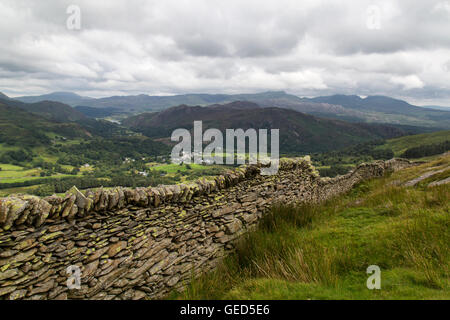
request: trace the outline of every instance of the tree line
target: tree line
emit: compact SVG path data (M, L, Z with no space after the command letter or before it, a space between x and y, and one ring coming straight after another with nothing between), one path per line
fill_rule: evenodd
M413 147L406 150L402 155L402 157L410 159L413 158L418 158L436 155L444 153L450 150L450 141L448 140L441 143L432 144L426 145L422 145L417 147Z

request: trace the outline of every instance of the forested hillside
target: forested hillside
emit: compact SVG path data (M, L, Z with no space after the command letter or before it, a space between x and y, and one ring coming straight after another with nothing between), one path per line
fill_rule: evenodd
M257 129L280 129L280 152L287 154L304 154L312 152L321 152L340 149L356 144L382 138L389 138L401 136L407 134L405 130L393 126L369 124L351 123L343 121L320 118L291 110L279 108L262 108L258 105L250 102L234 102L226 105L213 105L206 107L192 107L184 105L167 109L159 113L146 113L130 117L123 121L124 125L134 130L141 132L149 137L161 138L169 137L173 131L178 128L192 129L194 121L202 121L204 130L215 127L223 132L228 128Z

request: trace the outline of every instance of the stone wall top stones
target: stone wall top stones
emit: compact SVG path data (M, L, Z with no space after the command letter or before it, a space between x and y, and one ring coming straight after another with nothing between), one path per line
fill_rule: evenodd
M100 188L96 190L79 191L74 185L63 197L55 195L43 198L35 196L19 194L0 199L0 226L3 230L18 229L29 227L39 227L48 221L53 222L59 220L73 221L77 218L86 216L94 212L100 213L123 209L129 205L140 207L157 207L163 204L189 202L193 197L228 188L246 179L250 179L259 173L261 165L243 165L211 180L201 179L191 183L174 185L161 185L157 187L124 188L120 187L109 189ZM303 158L281 159L279 170L285 171L300 168L314 172L314 168L311 164L309 157Z

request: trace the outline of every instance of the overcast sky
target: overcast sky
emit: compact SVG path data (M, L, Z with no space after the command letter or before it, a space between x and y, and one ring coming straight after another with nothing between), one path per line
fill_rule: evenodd
M379 1L351 0L308 1L190 0L94 0L46 1L26 0L0 0L0 91L12 96L41 94L56 91L70 91L93 97L135 94L224 93L246 93L270 90L282 90L301 96L314 96L338 93L366 95L380 94L403 98L413 103L450 105L450 1L428 0ZM81 12L81 23L78 31L73 10L66 11L71 4L78 6Z

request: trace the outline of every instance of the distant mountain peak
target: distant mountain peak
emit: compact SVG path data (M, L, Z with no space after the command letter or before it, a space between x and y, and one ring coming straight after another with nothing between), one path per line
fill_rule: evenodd
M75 105L79 105L91 100L96 100L90 97L81 96L73 92L58 91L47 94L32 96L25 96L14 98L17 100L27 103L32 103L46 101L54 101L66 104L73 106Z
M0 92L0 99L10 100L10 98L6 95L4 93Z

